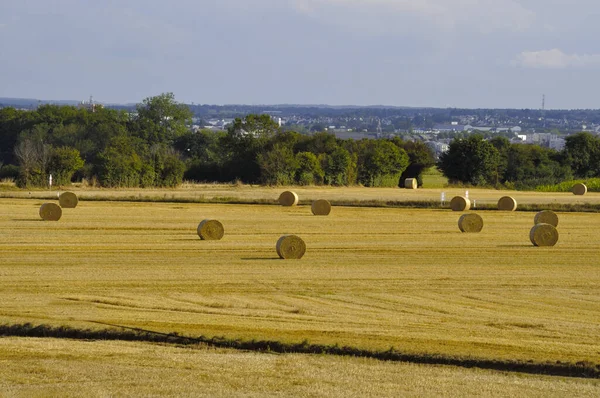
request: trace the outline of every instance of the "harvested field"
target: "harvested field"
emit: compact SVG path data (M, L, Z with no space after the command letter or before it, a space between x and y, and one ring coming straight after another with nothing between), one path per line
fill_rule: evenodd
M78 197L80 202L93 199L180 201L193 201L212 200L225 202L230 200L261 201L276 204L279 196L287 188L246 185L236 186L224 184L189 184L177 189L121 189L115 190L70 188ZM455 196L465 196L465 189L453 188L419 189L413 190L395 188L327 187L310 187L295 186L289 188L298 194L301 202L308 203L318 199L325 198L332 202L346 201L351 200L356 202L393 201L440 201L440 194L444 192L448 201ZM496 208L499 197L507 195L515 198L520 207L530 204L600 204L600 193L589 192L584 196L577 196L570 192L556 193L512 191L501 191L490 189L469 189L469 200L476 201L478 205L486 205ZM39 198L56 199L56 192L40 191L10 191L0 191L0 198Z
M266 396L397 397L400 390L403 397L445 396L444 391L449 395L499 397L516 396L539 397L597 397L600 393L600 381L593 380L513 374L472 369L387 362L360 358L299 355L270 355L202 347L178 347L126 342L100 341L81 341L28 338L2 338L0 342L0 390L8 396L46 396L79 397L84 390L86 396L192 396L197 397Z
M0 199L0 257L3 261L0 270L0 323L30 323L92 328L119 325L157 331L232 338L347 345L368 349L395 349L406 352L475 358L599 363L600 307L599 237L596 231L600 214L561 213L561 239L555 247L535 248L529 240L532 218L530 213L479 212L486 219L486 229L466 240L456 226L456 214L448 210L421 210L339 207L327 218L313 217L309 206L288 207L259 205L87 202L55 223L42 222L37 213L41 200ZM279 261L273 244L283 234L298 234L310 248L301 261ZM228 225L226 241L200 241L196 234L198 213Z

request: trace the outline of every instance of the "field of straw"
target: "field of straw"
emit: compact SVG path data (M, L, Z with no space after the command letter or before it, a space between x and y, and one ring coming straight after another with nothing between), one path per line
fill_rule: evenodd
M600 365L600 244L600 213L558 213L560 239L555 247L534 247L528 239L535 212L480 211L485 226L479 234L461 234L457 224L461 213L445 210L333 207L330 216L313 216L309 205L298 206L86 201L84 195L131 195L120 191L82 192L76 209L65 209L59 222L41 221L38 210L45 200L27 198L41 193L16 192L24 198L0 199L0 325L29 324L91 329L137 328L149 331L249 341L253 340L347 346L363 350L386 350L392 347L402 353L479 360L520 361L534 363L583 363L592 367ZM29 373L27 358L50 357L44 344L65 348L53 361L76 373L105 365L122 350L132 353L131 372L145 352L159 357L145 361L186 362L191 355L190 368L172 365L188 377L208 355L218 356L231 372L246 365L260 367L260 362L281 359L283 386L298 377L305 380L339 380L344 366L369 372L412 373L408 376L372 378L371 383L353 387L354 395L364 395L364 388L402 388L422 395L415 381L433 369L441 369L434 377L444 379L456 388L481 392L477 383L488 379L500 386L516 376L474 370L386 363L363 359L277 356L210 350L198 355L183 348L116 342L66 344L61 341L12 338L0 338L0 351L12 352L12 360L23 359L22 366L2 370L0 388L17 388ZM600 392L599 380L530 376L514 386L515 391L557 393L594 396ZM274 249L278 238L291 233L303 238L308 249L302 260L281 260ZM204 218L221 221L226 235L219 241L200 240L195 229ZM352 197L358 188L329 189L293 189L302 198ZM563 201L563 194L526 194L521 200ZM117 371L88 379L99 386L123 375ZM223 392L243 392L243 370ZM215 194L230 197L255 189L214 187L228 192ZM256 187L257 196L276 200L279 191ZM362 190L360 196L392 195L400 190ZM494 199L491 192L471 190L471 197ZM416 191L410 194L439 196L439 191ZM85 347L104 352L97 357L88 355ZM132 195L151 195L140 190ZM570 193L564 200L576 200Z

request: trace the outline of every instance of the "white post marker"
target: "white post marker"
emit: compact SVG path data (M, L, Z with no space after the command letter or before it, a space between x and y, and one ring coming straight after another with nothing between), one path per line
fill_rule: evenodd
M441 204L444 205L445 201L445 192L441 192L441 198L440 196Z
M49 186L51 190L52 187L52 176L50 173L49 178Z
M469 196L469 192L467 189L465 192L465 196L468 200Z
M476 208L476 200L473 200L473 208Z

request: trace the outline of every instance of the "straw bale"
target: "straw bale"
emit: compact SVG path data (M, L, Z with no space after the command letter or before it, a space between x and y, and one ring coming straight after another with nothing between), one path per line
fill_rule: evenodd
M45 203L41 205L39 210L39 214L42 219L46 221L57 221L61 218L62 214L62 210L60 206L54 203Z
M224 232L224 228L221 222L217 220L205 219L198 225L197 229L197 233L199 237L203 240L219 240L223 238Z
M417 179L415 178L406 178L405 181L405 188L410 189L417 189L418 187Z
M77 206L78 202L78 198L76 194L72 192L64 192L59 195L59 203L62 208L74 208Z
M483 221L482 217L477 214L473 213L467 213L469 214L464 214L459 218L458 225L461 232L473 233L477 233L481 231L483 227Z
M507 211L515 211L517 208L517 204L516 200L512 197L508 196L502 196L498 201L498 210Z
M454 196L450 202L450 206L453 211L468 211L470 208L471 204L469 199L465 197L461 196Z
M549 224L555 227L559 226L558 225L558 218L557 214L550 210L545 210L537 213L534 218L534 224L538 224L542 223Z
M331 211L331 207L332 207L329 201L323 199L319 199L319 200L314 201L311 206L311 210L313 215L320 215L325 216L329 215Z
M530 240L534 246L553 246L557 243L559 236L557 229L553 225L543 223L539 223L534 226L530 231Z
M306 250L306 245L304 241L299 237L295 235L283 235L278 239L276 246L276 251L280 258L285 259L300 259L305 254Z
M279 197L278 202L283 206L294 206L298 204L298 199L299 201L298 195L294 192L290 191L286 191L282 193L281 193Z
M585 195L587 192L587 187L585 184L581 183L578 183L574 185L572 189L573 194L578 195Z

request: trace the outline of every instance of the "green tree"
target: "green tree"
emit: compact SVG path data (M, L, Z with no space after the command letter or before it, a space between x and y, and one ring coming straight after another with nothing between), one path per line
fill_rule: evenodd
M51 146L40 140L30 138L20 139L20 141L15 148L15 155L18 161L20 174L17 180L17 186L24 187L36 186L38 187L47 186L48 182L48 178L47 169L50 158L51 150Z
M65 147L52 148L48 167L48 171L53 177L53 182L57 185L66 185L70 183L74 174L84 166L84 162L80 155L79 151L77 149L65 146Z
M269 139L276 135L280 130L279 125L267 114L249 114L244 119L236 118L228 130L233 133L239 135L251 135L257 138Z
M271 150L259 154L257 159L261 172L261 179L263 183L270 185L289 185L293 184L298 166L298 162L295 157L291 148L282 144L276 143Z
M423 171L435 165L435 160L434 155L430 148L422 141L404 141L397 139L393 139L392 142L397 146L405 151L409 158L408 166L406 168L402 173L400 177L399 184L400 187L404 187L404 182L406 178L417 178L419 187L423 185L422 176Z
M325 165L323 168L325 173L324 180L326 184L340 186L349 184L348 173L352 163L352 158L350 153L344 148L339 147L329 154L324 154L323 161Z
M451 143L448 151L441 155L438 163L438 167L449 180L450 182L455 183L459 182L476 186L478 185L495 184L498 179L499 154L497 149L490 143L484 140L482 136L478 135L472 135L465 139L454 139Z
M98 164L96 169L100 184L106 187L137 187L141 185L147 185L149 181L155 181L154 171L151 166L144 167L144 163L141 158L135 150L133 140L128 137L116 137L106 149L99 154L98 159Z
M409 159L407 153L390 141L386 140L361 140L362 145L358 157L358 182L366 186L398 186L399 180L402 173L408 166Z
M569 162L574 174L578 177L585 178L595 176L600 174L600 139L586 132L582 132L566 137L565 144L564 153Z
M143 100L142 104L138 104L136 108L138 115L133 119L132 130L150 146L157 144L165 144L170 145L179 137L185 134L188 130L193 115L187 105L176 102L173 93L164 93L157 96L147 98Z
M301 152L295 155L298 166L296 173L295 180L299 185L317 185L323 183L323 179L325 174L317 157L314 153L308 152Z

